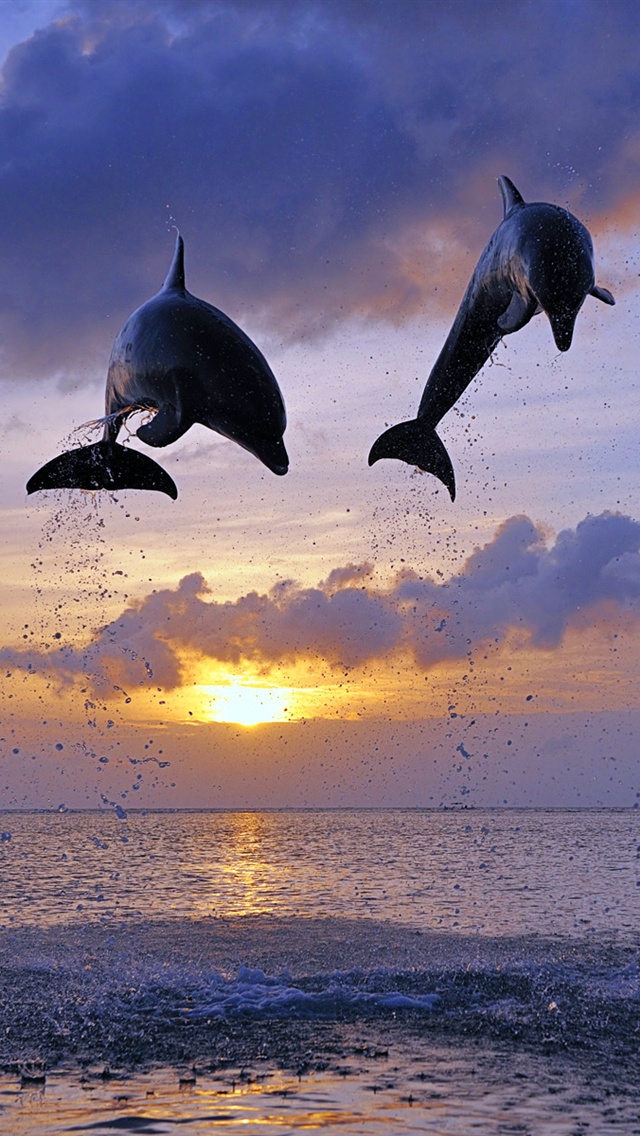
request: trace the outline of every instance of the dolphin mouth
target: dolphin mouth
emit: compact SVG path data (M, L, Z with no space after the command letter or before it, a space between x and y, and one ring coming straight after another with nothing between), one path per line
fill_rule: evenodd
M289 459L286 449L282 440L278 441L279 442L267 444L260 448L255 448L253 451L260 461L272 472L278 476L283 476L288 472L289 466Z
M560 352L565 352L569 350L572 342L576 317L577 313L563 316L555 316L547 313L556 345Z
M568 329L556 328L552 327L553 335L557 347L560 352L567 352L571 346L573 335L573 327Z

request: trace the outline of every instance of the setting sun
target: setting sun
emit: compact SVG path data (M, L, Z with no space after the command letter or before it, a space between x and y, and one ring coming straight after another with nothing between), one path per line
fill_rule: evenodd
M232 685L203 686L199 689L211 699L206 712L209 721L236 723L245 726L253 726L258 724L288 720L287 708L291 692L288 688L253 686L237 683Z

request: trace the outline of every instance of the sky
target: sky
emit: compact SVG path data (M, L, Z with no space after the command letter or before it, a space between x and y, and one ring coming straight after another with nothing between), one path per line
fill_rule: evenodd
M4 0L0 12L0 281L1 627L0 808L383 806L632 806L638 803L640 558L638 344L640 325L640 47L635 0L430 0ZM62 450L96 439L111 344L128 315L161 287L179 227L185 242L187 287L238 322L266 355L285 397L290 471L277 478L246 451L199 425L155 456L178 484L178 501L153 493L24 492L31 473ZM544 315L505 339L439 428L457 472L456 502L436 479L397 461L367 466L368 449L386 426L413 416L475 264L503 214L497 180L506 173L525 198L565 205L586 224L594 239L597 282L616 296L615 308L586 298L569 352L559 355Z

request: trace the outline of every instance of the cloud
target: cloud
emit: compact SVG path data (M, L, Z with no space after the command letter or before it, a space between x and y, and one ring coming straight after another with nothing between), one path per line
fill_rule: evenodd
M493 0L484 4L429 4L404 0L400 7L357 0L284 0L276 6L259 0L101 3L68 3L68 15L14 48L4 66L0 106L0 209L3 261L0 277L0 328L5 374L32 377L76 370L86 380L104 371L112 339L126 316L162 283L171 251L170 220L175 218L186 236L189 286L234 316L286 336L318 333L353 313L396 319L435 302L439 278L448 277L452 249L466 250L455 293L464 291L468 258L478 254L501 214L494 180L502 171L513 176L526 196L549 197L592 215L612 208L638 186L636 3L563 5L544 0L532 7ZM422 230L427 236L418 257L407 256L407 241Z
M582 624L586 617L593 624L607 605L636 619L640 613L640 523L614 512L598 516L585 518L575 529L561 532L550 549L543 542L543 535L527 517L513 517L502 525L492 542L469 557L460 575L440 587L444 649L435 644L427 620L421 628L416 622L412 643L417 660L425 666L437 664L445 653L461 659L482 644L501 641L516 635L525 645L549 651L559 646L569 626ZM401 596L414 602L418 611L425 612L433 597L433 586L428 582L415 581L400 587Z
M40 655L4 649L0 654L3 664L56 674L64 682L79 677L102 688L146 683L170 690L189 680L194 658L210 660L235 669L247 664L267 669L283 664L323 663L341 672L401 655L425 672L448 660L471 658L480 648L509 646L552 651L560 645L568 628L623 618L634 621L640 617L640 523L617 513L586 517L575 529L562 531L551 546L545 544L543 534L527 517L512 517L503 524L489 543L473 552L459 573L443 584L405 569L387 588L376 588L370 577L370 566L349 566L333 571L325 582L314 588L303 588L290 581L278 584L266 593L251 592L232 601L216 602L200 572L183 577L177 588L158 591L128 606L116 620L100 630L84 650L63 647Z

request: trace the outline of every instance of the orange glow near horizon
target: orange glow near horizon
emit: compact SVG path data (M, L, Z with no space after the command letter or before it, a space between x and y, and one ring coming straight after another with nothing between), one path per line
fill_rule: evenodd
M637 631L635 624L624 625L622 619L613 620L603 608L597 625L592 612L582 626L568 627L562 642L544 650L514 636L497 647L479 647L472 658L445 660L429 668L408 654L349 668L319 665L317 661L301 660L290 666L260 667L252 663L232 671L208 658L180 656L181 683L164 687L136 678L142 667L122 666L118 657L108 656L93 682L81 671L61 678L54 670L23 670L15 663L4 673L2 699L5 731L53 719L92 728L88 748L96 748L112 724L171 729L179 723L209 725L227 723L246 727L322 719L349 722L365 720L406 721L470 714L565 712L633 709L636 705Z
M210 699L205 711L207 720L213 722L227 722L249 727L265 723L282 722L290 719L289 707L292 692L290 688L262 686L235 681L227 685L201 685L198 689Z
M188 715L204 722L232 723L248 727L268 723L300 721L304 719L325 718L352 720L379 713L382 699L378 689L366 690L358 683L347 685L338 682L326 685L300 685L280 684L277 677L272 675L270 682L263 682L243 676L234 675L220 676L217 683L198 683L191 687L185 687L178 696L180 702L192 702L194 689L201 700L201 709Z

